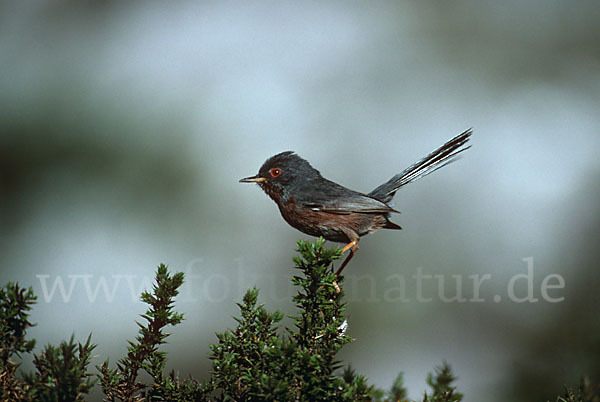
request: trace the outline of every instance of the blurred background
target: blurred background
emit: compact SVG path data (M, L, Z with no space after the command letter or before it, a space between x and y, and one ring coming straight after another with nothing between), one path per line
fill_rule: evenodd
M74 336L81 341L92 331L97 346L95 364L123 357L144 307L137 295L151 283L156 265L162 262L188 276L176 307L186 318L168 340L169 367L202 379L210 368L208 344L216 342L215 332L235 327L236 304L248 287L257 286L268 308L293 314L291 277L296 240L309 238L285 224L273 202L254 185L238 184L240 178L255 174L267 156L293 149L328 178L366 193L455 135L473 126L472 148L457 162L400 191L393 200L403 231L381 231L362 239L360 251L345 271L350 334L357 340L343 349L340 358L385 390L402 370L411 398L419 398L426 388L425 375L445 359L453 366L466 401L545 401L562 392L563 384L576 385L583 374L600 381L600 274L598 267L600 232L600 7L597 2L511 1L500 2L257 2L0 2L0 280L33 287L39 298L32 317L37 348ZM418 294L414 275L431 275ZM487 276L476 294L472 280ZM513 279L515 297L509 298L508 285ZM459 293L466 301L446 301Z

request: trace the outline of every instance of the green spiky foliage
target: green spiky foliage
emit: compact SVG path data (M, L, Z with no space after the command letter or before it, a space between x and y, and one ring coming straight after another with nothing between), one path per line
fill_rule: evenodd
M387 395L388 397L385 401L402 402L409 402L407 395L407 391L404 385L404 378L403 373L399 373L394 382L390 390Z
M36 372L24 376L27 383L35 390L34 399L45 401L84 401L86 396L91 390L95 383L95 375L87 371L92 357L91 353L96 346L91 343L91 335L89 335L85 343L75 343L73 335L68 341L61 342L59 346L47 345L39 355L35 354L33 362L36 368Z
M35 345L35 340L26 340L27 329L34 325L29 320L29 313L36 299L31 288L25 289L14 283L9 283L0 290L0 337L1 341L0 356L0 401L31 401L35 400L50 401L82 401L92 388L94 384L93 374L87 371L91 358L91 353L95 347L91 342L91 335L84 344L75 343L73 336L69 342L63 342L57 347L50 345L45 346L41 353L34 355L33 361L35 372L17 375L18 363L13 359L20 357L22 353L31 353Z
M432 388L432 395L425 394L423 402L458 402L462 401L463 395L460 393L456 392L456 388L452 385L456 380L451 368L445 361L441 366L436 367L434 373L429 373L427 379L427 384Z
M563 396L557 397L556 402L600 402L600 384L594 386L591 381L589 377L583 377L580 382L579 387L574 390L568 387L565 387L565 392Z
M319 239L315 243L298 241L299 256L293 260L300 273L292 278L292 283L299 289L293 300L298 308L298 314L292 316L295 327L279 335L277 325L284 316L278 312L269 313L262 304L258 304L258 289L248 290L240 306L241 317L235 319L239 323L236 329L217 334L219 343L211 346L213 365L211 385L214 396L220 400L248 401L253 400L312 400L316 401L369 400L373 390L362 376L342 377L337 372L342 364L334 359L338 351L352 339L345 333L345 326L343 292L340 287L342 280L333 274L332 263L341 256L341 250L324 248L324 239Z
M165 265L161 264L157 270L152 292L143 292L140 299L149 306L148 311L140 316L147 322L143 323L138 322L139 334L134 341L128 341L129 345L127 356L119 360L115 369L110 369L108 360L96 368L100 371L100 383L108 401L120 400L125 401L161 400L193 400L199 398L200 392L199 385L193 380L180 382L173 372L168 375L164 375L167 354L159 348L170 334L164 331L166 326L175 326L183 321L183 315L174 311L173 306L179 288L183 283L183 272L170 275ZM141 369L153 378L152 386L148 386L137 378Z
M129 345L126 356L118 361L115 369L110 369L108 361L97 367L101 386L107 401L320 401L349 401L410 402L400 373L387 393L370 385L365 377L339 362L335 357L341 348L353 339L346 333L345 306L343 299L343 278L334 276L332 263L340 257L342 250L325 248L323 238L313 242L298 242L299 257L293 259L299 272L291 279L298 292L292 299L297 308L296 314L289 316L293 321L292 328L279 327L284 315L278 311L270 312L258 301L259 289L249 289L238 306L240 310L236 328L217 334L217 343L210 346L213 369L203 384L191 378L180 380L173 371L165 375L167 356L160 348L170 335L164 329L182 323L183 315L174 311L174 301L183 282L183 273L170 274L164 265L158 266L153 290L142 293L141 298L149 306L139 326L139 334ZM0 289L0 401L83 401L94 384L93 375L87 371L95 346L91 342L91 334L85 343L75 343L73 338L57 346L47 345L33 360L36 371L19 375L15 358L34 349L35 341L26 339L27 329L33 325L29 320L29 312L36 299L31 289L25 289L11 283ZM460 402L464 396L454 387L456 379L449 365L445 362L426 378L431 391L423 396L422 402ZM555 402L600 402L600 389L585 378L577 390L566 388L564 395L557 398ZM144 382L139 378L142 371L152 380Z
M13 357L19 357L21 353L27 353L32 351L35 345L35 340L26 340L27 329L33 326L29 319L29 312L36 300L32 288L26 289L20 287L15 283L9 283L4 287L0 289L0 338L1 342L0 349L0 400L25 400L32 395L32 389L16 376L16 371L19 366Z

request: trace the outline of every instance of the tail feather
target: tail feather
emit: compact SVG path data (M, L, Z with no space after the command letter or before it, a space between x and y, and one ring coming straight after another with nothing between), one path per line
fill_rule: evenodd
M415 181L456 160L457 155L471 147L469 146L463 147L469 140L473 129L469 129L450 140L424 158L409 167L372 191L368 195L388 204L391 200L398 189L407 184Z

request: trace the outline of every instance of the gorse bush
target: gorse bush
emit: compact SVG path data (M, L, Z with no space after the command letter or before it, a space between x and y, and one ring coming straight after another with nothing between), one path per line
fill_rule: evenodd
M26 339L27 329L32 326L28 314L36 300L31 288L24 289L11 282L0 290L1 303L0 318L0 401L83 401L96 382L100 385L107 401L385 401L409 402L401 373L388 391L377 389L362 376L335 358L345 344L353 341L346 332L347 324L344 314L346 306L343 300L343 278L333 274L332 263L341 256L341 249L325 249L323 238L313 242L298 242L299 256L294 261L299 273L291 279L298 290L293 300L298 309L295 315L290 316L294 321L294 328L280 328L279 324L285 315L277 311L269 312L259 301L259 289L249 289L238 306L240 310L236 328L217 334L217 343L210 346L211 373L203 382L191 378L181 379L173 372L165 373L166 353L160 349L170 335L164 329L180 324L184 316L174 310L174 301L184 280L183 273L170 274L166 266L159 265L152 291L142 293L141 298L148 306L134 341L129 341L126 355L112 367L108 360L96 367L96 372L89 371L93 348L90 334L85 343L63 342L57 347L49 345L33 358L35 372L21 373L14 358L33 351L35 341ZM463 397L453 385L456 380L449 365L444 362L425 380L431 389L421 400L429 402L459 402ZM600 402L600 392L584 381L577 392L567 388L564 397L557 398L556 402Z
M237 318L238 326L235 330L218 334L219 343L211 346L213 365L212 376L209 382L211 392L223 400L314 400L333 401L370 399L373 389L367 385L364 377L356 376L348 381L334 373L341 367L341 363L335 360L335 356L344 344L352 341L345 331L343 294L331 269L331 262L340 257L340 250L328 250L323 247L323 239L314 243L300 242L297 246L303 258L295 258L295 264L302 273L291 280L299 289L293 299L300 312L294 317L295 329L290 329L282 336L278 336L276 324L284 317L280 312L269 313L262 305L257 303L258 289L249 290L240 304L241 317Z
M19 365L12 358L21 354L31 352L35 344L35 340L25 340L27 328L34 326L28 321L30 311L36 299L31 288L26 290L11 282L0 290L0 332L1 336L0 353L0 401L28 401L32 400L53 401L84 401L84 396L93 388L95 375L87 372L91 357L91 353L95 346L90 343L91 335L84 344L75 344L72 337L69 342L63 342L57 347L48 344L39 355L35 355L33 361L36 371L17 376L16 371Z

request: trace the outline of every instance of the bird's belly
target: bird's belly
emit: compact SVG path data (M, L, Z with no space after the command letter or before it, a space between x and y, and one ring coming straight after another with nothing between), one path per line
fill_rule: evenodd
M385 220L383 216L372 214L348 213L350 214L337 214L315 210L308 208L297 208L295 204L289 202L280 208L281 215L290 225L304 233L316 237L321 236L326 239L331 241L343 243L351 241L346 234L349 230L361 236L365 235L381 227Z
M300 213L295 213L283 215L284 218L290 225L306 234L317 237L320 236L328 240L336 242L348 242L349 240L341 228L344 225L341 225L339 219L330 219L329 213L310 211L311 210Z

